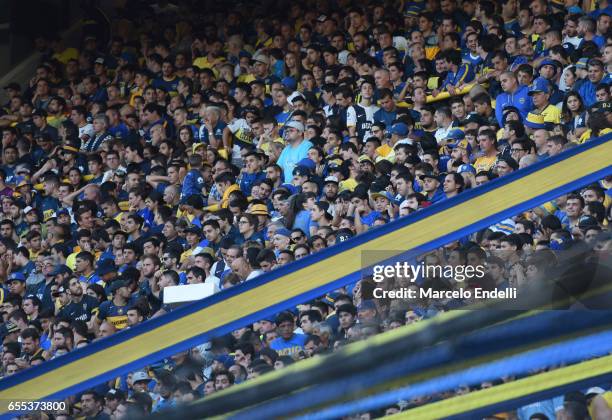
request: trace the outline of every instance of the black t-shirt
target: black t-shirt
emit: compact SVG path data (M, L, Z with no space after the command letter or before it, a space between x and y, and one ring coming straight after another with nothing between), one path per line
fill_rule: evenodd
M76 303L72 302L63 307L60 311L58 315L61 317L65 317L70 319L75 320L89 321L93 315L97 314L99 304L98 300L88 295L84 295L80 302Z

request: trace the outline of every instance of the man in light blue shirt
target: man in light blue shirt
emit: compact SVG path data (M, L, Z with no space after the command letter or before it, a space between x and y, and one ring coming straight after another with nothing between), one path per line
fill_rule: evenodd
M285 137L287 145L283 150L277 162L278 165L283 169L284 179L284 183L291 183L293 178L293 170L301 160L307 157L307 152L314 145L309 141L304 139L304 126L300 121L291 120L285 124L284 129Z

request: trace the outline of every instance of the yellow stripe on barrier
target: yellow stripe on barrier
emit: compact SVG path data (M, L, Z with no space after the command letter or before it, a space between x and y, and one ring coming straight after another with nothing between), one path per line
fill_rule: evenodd
M523 397L527 395L605 374L612 372L612 355L553 370L511 382L433 403L396 414L387 418L395 420L404 419L417 420L439 419L468 412L475 409Z
M594 172L604 170L609 167L609 158L612 154L612 142L608 141L478 196L402 228L379 237L270 282L215 304L97 353L92 354L0 392L0 400L39 399L143 358L148 355L282 302L360 270L362 252L370 250L409 250L454 232L459 229L541 195Z
M478 83L473 83L466 85L460 89L455 90L455 94L451 95L449 91L441 91L437 96L427 95L426 98L426 103L430 103L448 99L453 96L460 96L469 93L474 86L478 85Z

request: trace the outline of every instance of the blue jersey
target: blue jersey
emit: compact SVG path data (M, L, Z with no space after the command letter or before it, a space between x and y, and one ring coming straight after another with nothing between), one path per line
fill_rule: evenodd
M500 127L502 126L503 110L505 107L512 106L516 107L519 111L523 119L526 119L527 115L533 108L533 103L531 98L528 94L529 87L525 85L520 85L515 93L502 93L497 97L495 110L496 118Z
M263 172L253 173L247 173L245 172L240 175L239 182L240 190L244 192L247 196L251 195L252 188L254 184L265 179L267 175Z
M195 169L191 169L186 175L183 181L180 197L183 199L193 195L202 195L202 189L204 186L204 180L200 172Z
M449 71L446 76L446 77L441 86L442 89L446 88L449 86L457 86L463 83L469 83L475 79L475 73L474 68L471 64L463 63L459 67L456 73Z
M126 139L129 137L130 131L126 124L122 122L116 126L112 126L108 128L108 132L114 137L120 139Z
M594 83L589 80L587 80L579 86L578 92L582 98L584 102L586 107L590 107L592 105L597 101L595 91L596 93L596 87Z
M106 301L99 305L99 310L97 315L99 320L102 321L106 320L108 322L114 325L116 329L123 329L127 327L127 311L130 307L130 303L124 306L118 306L113 303L113 301Z
M374 113L373 117L375 122L383 122L387 127L391 127L393 123L393 122L397 117L397 112L395 111L388 112L381 108L382 109L380 109Z
M165 80L161 77L153 80L152 85L155 89L160 88L164 89L167 93L177 93L178 85L180 78L175 76L172 80Z
M483 62L483 60L481 56L480 55L472 56L470 52L468 51L463 54L462 55L462 60L464 63L468 63L472 65L474 68L478 68Z
M360 219L362 223L363 224L372 227L376 219L380 217L382 215L379 211L373 211L368 214L364 216L360 216Z
M282 112L276 115L275 118L279 126L284 126L284 125L288 120L292 113L289 111L287 112Z
M270 344L270 348L276 351L279 356L289 356L293 355L297 353L303 349L307 339L307 335L301 334L293 334L289 340L286 340L281 337L274 339Z

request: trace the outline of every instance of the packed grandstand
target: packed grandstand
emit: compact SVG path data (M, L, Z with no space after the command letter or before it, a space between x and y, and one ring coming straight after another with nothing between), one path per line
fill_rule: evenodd
M166 296L185 286L206 285L209 294L223 293L314 254L350 243L354 238L462 196L476 198L485 185L546 163L608 135L612 126L612 6L607 2L487 0L259 2L129 2L107 12L108 21L84 28L78 45L67 44L59 34L46 34L34 40L42 59L26 85L12 82L4 86L8 99L0 111L2 135L0 245L2 379L20 374L154 320L161 322L180 307ZM165 412L301 361L327 354L379 334L435 318L481 300L453 293L467 284L443 272L429 278L393 275L380 281L368 276L167 357L62 398L62 405L35 415L58 419L123 419ZM527 290L568 261L566 254L579 247L584 258L609 257L612 190L610 167L602 177L413 258L424 264L455 267L466 265L483 267L482 275L466 285L491 292L511 288ZM481 417L525 420L612 419L612 380ZM378 418L516 380L505 376L443 392L393 401L347 418ZM375 292L382 282L387 290L431 290L418 298L409 300ZM543 364L539 372L560 367Z

